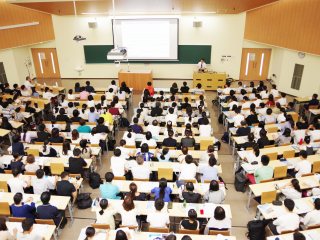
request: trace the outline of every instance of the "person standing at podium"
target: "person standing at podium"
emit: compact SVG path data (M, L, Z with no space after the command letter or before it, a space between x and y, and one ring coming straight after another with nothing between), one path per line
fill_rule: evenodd
M200 72L204 72L206 68L206 64L203 58L202 57L198 63L198 71Z

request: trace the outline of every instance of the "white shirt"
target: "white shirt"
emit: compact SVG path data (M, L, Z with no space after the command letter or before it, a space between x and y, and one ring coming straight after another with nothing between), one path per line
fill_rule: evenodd
M240 126L241 125L241 121L243 121L245 119L243 115L239 114L235 115L233 118L235 128L236 127Z
M272 113L271 115L267 115L263 116L263 117L265 124L274 123L276 122L276 118Z
M286 118L283 113L280 113L277 117L277 123L285 122L286 120Z
M242 109L246 109L251 107L250 106L252 103L253 102L247 101L242 104Z
M111 87L113 89L113 93L116 93L118 90L118 86L110 84L107 89L107 92Z
M230 94L230 90L232 90L228 87L227 87L223 89L222 92L225 96L226 95Z
M180 169L180 173L179 180L185 180L194 179L196 175L197 171L197 167L194 163L188 164L186 163L182 163Z
M235 101L233 101L229 103L228 106L231 111L232 109L232 108L234 105L239 106L239 103Z
M121 208L119 212L121 214L122 224L122 225L127 226L135 226L139 225L137 223L136 217L138 214L137 210L135 208L129 211L124 210L126 209Z
M279 93L280 92L276 89L271 89L270 92L271 95L272 93L273 97L278 97Z
M306 130L304 129L300 130L294 130L293 133L294 142L295 144L299 143L302 138L303 142L306 134Z
M101 139L101 133L97 133L93 135L90 135L89 139L91 144L99 144Z
M259 108L259 106L262 101L261 99L257 99L253 102L257 108L258 106Z
M149 179L150 175L150 170L148 166L144 164L142 165L137 165L132 167L131 170L133 177L133 178L142 179Z
M287 102L286 98L281 98L276 101L279 102L281 106L283 106L287 104Z
M160 130L161 129L160 126L158 126L148 125L147 127L147 131L150 131L153 137L159 136Z
M135 144L136 134L132 132L131 133L131 138L130 138L126 135L128 135L128 132L125 132L123 138L126 142L126 145L135 146Z
M311 143L312 142L315 140L319 140L320 138L320 130L312 130L308 131L308 135L310 136Z
M100 208L96 208L95 210L96 214L96 223L99 224L107 224L111 227L109 228L113 230L115 229L115 223L113 215L117 212L109 207L103 212L102 216L99 212L102 210Z
M206 63L204 62L200 62L202 61L198 62L198 68L201 69L205 69L206 67Z
M25 170L28 172L35 172L40 168L38 164L34 163L30 164L26 164L25 166Z
M300 199L302 197L302 193L300 192L299 192L292 187L287 187L281 190L281 191L285 196L288 199L292 199L292 200L296 199Z
M105 95L107 100L112 100L115 94L113 93L115 92L109 93L111 92L106 92L106 94Z
M277 231L279 234L284 231L292 231L299 228L299 216L295 213L289 212L291 213L284 214L280 216L275 220L274 219L273 223L276 227Z
M116 176L124 176L125 172L125 170L126 160L124 158L120 157L112 156L110 160L111 164L112 171L115 177Z
M296 172L297 170L296 177L300 177L304 174L312 173L311 172L311 163L307 160L301 160L296 164L295 168Z
M24 83L25 87L28 87L26 88L30 89L35 86L32 82L26 80Z
M146 139L142 141L141 142L140 146L143 146L141 145L145 143L148 144L149 148L151 146L152 147L156 147L157 146L157 142L153 139L152 138L148 140Z
M120 147L115 147L121 150L121 157L127 159L131 158L130 157L129 154L130 156L130 150L124 147L118 146Z
M67 94L67 99L71 100L75 100L75 95L73 94Z
M24 193L24 188L27 187L27 183L23 180L18 177L14 177L16 178L10 178L7 182L7 183L9 186L11 190L11 193L15 194L16 193L21 192L19 193Z
M306 214L302 222L304 223L304 225L308 226L319 225L320 223L320 210L317 210L315 209L311 211Z
M177 119L177 115L173 113L174 114L167 114L165 118L166 123L169 121L173 122L172 123L172 125L176 125Z
M94 100L89 101L88 99L87 104L88 108L96 106L95 105L95 104Z
M47 178L43 178L39 179L37 177L33 177L32 179L32 183L34 194L38 194L40 195L44 192L49 190L52 184L50 182Z
M211 132L212 130L211 125L207 124L209 125L200 125L199 128L199 136L202 137L209 137L211 136Z
M207 224L205 230L205 234L208 234L210 228L223 229L230 229L231 227L231 220L232 219L226 218L222 220L217 220L213 217L212 217Z
M57 96L49 91L46 92L43 93L43 98L48 99L52 99L50 98Z
M167 225L170 224L170 221L168 213L160 211L153 211L147 215L147 219L146 221L150 223L150 227L161 228L167 228Z

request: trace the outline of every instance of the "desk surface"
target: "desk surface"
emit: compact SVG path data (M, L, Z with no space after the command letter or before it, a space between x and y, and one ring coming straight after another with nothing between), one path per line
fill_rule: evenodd
M290 145L286 145L288 146L283 146L267 148L260 149L260 151L261 155L266 154L277 152L279 154L277 155L282 155L284 151L288 151L295 150L295 152L299 152L299 150L297 150L293 147ZM244 151L239 151L237 152L240 158L243 159L247 156L248 153L252 153L254 151L252 150L248 150Z
M11 132L10 130L2 129L0 129L0 136L3 137L7 135Z
M55 225L39 224L35 224L34 223L32 232L36 233L41 236L46 240L51 240L52 235L53 235L56 228L56 226ZM23 232L21 225L21 223L17 222L6 222L6 224L10 233L12 234L14 228L15 228L19 231L17 232Z
M319 239L320 233L320 228L311 230L300 231L300 233L303 233L306 238L306 240L315 240ZM292 240L293 238L293 233L288 233L290 234L285 234L273 236L268 237L267 240L276 240L277 237L280 240Z

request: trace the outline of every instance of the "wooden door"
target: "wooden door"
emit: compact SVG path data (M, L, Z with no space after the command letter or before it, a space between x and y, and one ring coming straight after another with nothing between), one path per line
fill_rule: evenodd
M240 80L266 80L268 77L268 73L271 54L271 49L259 48L243 48L242 52L242 56L240 74Z
M37 78L60 78L59 64L58 61L56 50L55 48L32 48L32 55L36 73Z

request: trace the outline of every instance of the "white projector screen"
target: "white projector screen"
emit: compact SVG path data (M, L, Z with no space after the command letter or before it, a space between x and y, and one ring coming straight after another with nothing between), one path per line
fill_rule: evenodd
M113 39L115 47L125 47L127 50L127 55L129 60L144 60L149 61L160 60L178 60L178 19L163 19L160 18L156 19L113 19Z

